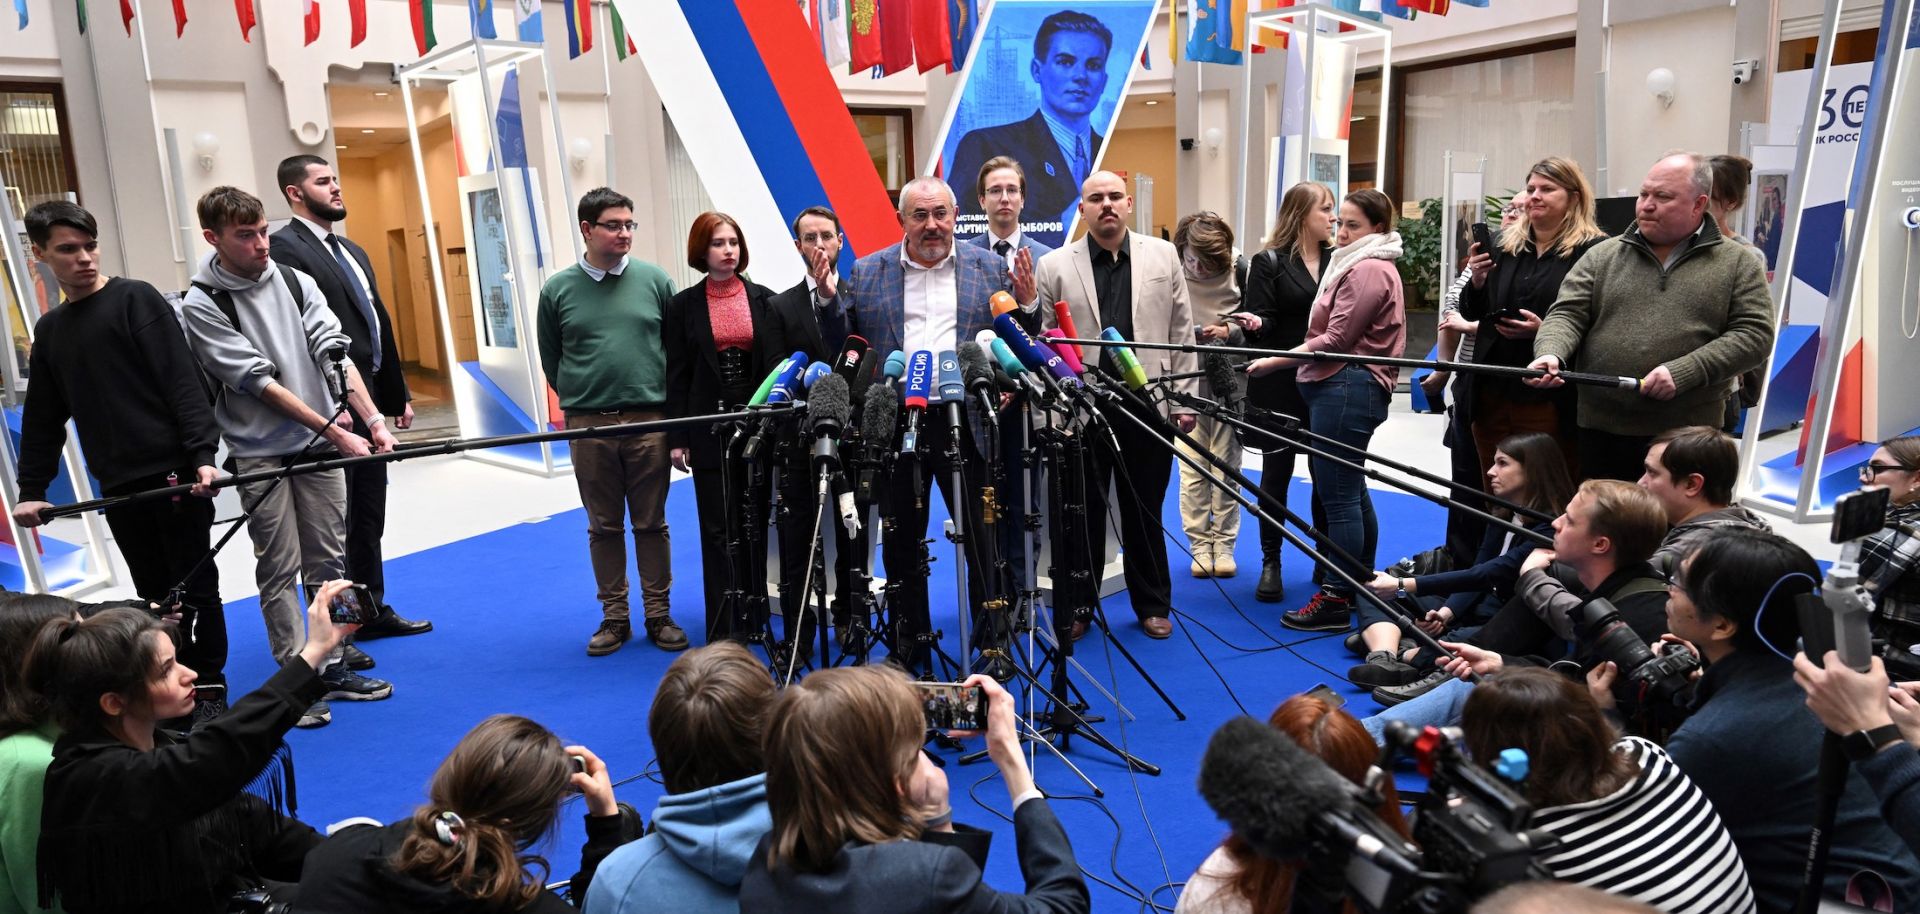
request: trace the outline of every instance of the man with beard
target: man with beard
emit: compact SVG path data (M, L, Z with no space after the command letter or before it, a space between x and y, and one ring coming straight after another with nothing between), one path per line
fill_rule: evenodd
M413 423L413 412L389 318L364 249L333 231L335 223L347 218L339 178L326 160L310 154L285 158L277 170L278 184L295 218L270 237L272 259L311 276L349 339L348 353L380 415L371 418L376 425L389 415L394 429L407 430ZM356 633L355 639L418 634L431 630L432 622L405 620L385 600L382 548L388 479L387 463L377 462L347 468L347 577L369 588L379 614ZM371 668L372 659L349 643L347 664L354 669ZM355 416L354 433L367 438L370 429Z

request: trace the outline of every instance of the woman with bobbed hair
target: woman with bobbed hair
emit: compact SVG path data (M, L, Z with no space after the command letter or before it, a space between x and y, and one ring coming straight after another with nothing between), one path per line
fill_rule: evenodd
M548 729L525 717L497 714L480 722L455 746L433 775L428 800L406 819L386 826L355 825L340 829L310 854L294 910L319 914L373 914L427 911L455 914L561 914L577 909L543 887L548 875L548 862L532 850L554 835L561 805L574 790L586 799L588 843L583 851L583 870L573 878L573 897L585 898L594 866L623 841L639 838L638 820L616 805L605 765L584 746L566 746Z
M1260 855L1243 838L1230 834L1189 878L1176 906L1176 914L1249 914L1289 911L1302 863L1284 863ZM1293 696L1275 709L1268 722L1272 728L1294 740L1342 776L1357 784L1364 784L1379 755L1379 746L1355 718L1318 697L1304 694ZM1405 837L1409 834L1391 778L1384 780L1381 802L1375 811L1381 820ZM1350 901L1343 910L1348 914L1356 914Z
M27 687L21 662L41 627L52 620L75 620L80 605L63 597L40 594L0 593L0 658L7 658L0 668L0 914L19 914L44 910L38 902L36 867L44 779L59 732L44 696Z
M264 684L182 738L158 728L157 721L189 716L194 708L197 673L177 661L173 627L147 612L128 608L107 609L83 620L61 618L41 625L25 660L26 681L46 698L60 731L45 778L39 849L39 903L77 914L139 910L145 914L199 914L222 910L235 893L300 879L305 854L321 841L315 830L285 814L293 806L291 762L281 740L327 687L318 674L329 655L356 626L334 624L328 606L351 582L333 580L319 587L309 608L307 642Z
M990 677L975 674L965 684L982 689L987 703L987 749L1011 796L1017 849L1026 883L1024 894L1003 893L986 884L975 860L950 842L928 840L927 834L952 830L946 776L922 751L927 728L920 697L904 673L892 665L819 669L780 693L764 733L767 797L773 826L752 857L739 896L741 910L764 914L828 911L921 914L982 911L1063 914L1090 911L1090 899L1063 828L1034 784L1019 742L1013 698Z
M783 326L770 301L774 291L742 277L749 264L749 248L736 219L724 213L709 211L696 216L689 233L686 263L705 277L670 298L662 314L662 339L667 358L666 392L669 416L699 415L740 409L749 401L760 383L790 350ZM729 521L752 516L740 499L745 493L745 461L736 453L729 459L725 448L728 426L712 425L669 432L673 465L693 474L702 558L707 643L734 635L735 619L727 618L725 596L729 581L746 581L763 571L756 561L743 568L732 568L725 546Z
M1712 803L1661 747L1645 739L1618 736L1586 685L1546 668L1509 667L1479 683L1467 697L1461 717L1466 749L1480 764L1489 764L1505 750L1517 747L1526 753L1528 774L1519 788L1535 809L1529 826L1555 835L1561 842L1536 857L1559 881L1576 883L1645 902L1671 914L1749 914L1756 906L1741 856Z

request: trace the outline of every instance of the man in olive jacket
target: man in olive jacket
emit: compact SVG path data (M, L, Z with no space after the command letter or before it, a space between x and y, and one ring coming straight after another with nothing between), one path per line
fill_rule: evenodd
M1765 363L1774 341L1773 310L1763 266L1740 245L1726 241L1706 207L1712 172L1705 158L1681 152L1662 159L1648 172L1639 192L1636 224L1624 234L1596 245L1571 268L1535 339L1533 367L1550 373L1527 384L1552 388L1564 383L1557 373L1564 368L1640 379L1639 391L1582 385L1578 391L1578 448L1581 468L1588 477L1637 480L1650 438L1672 428L1690 425L1719 426L1733 385L1741 373Z

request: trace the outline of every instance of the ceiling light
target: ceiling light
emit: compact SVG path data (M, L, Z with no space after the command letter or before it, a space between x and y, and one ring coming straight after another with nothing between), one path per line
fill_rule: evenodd
M1145 101L1145 105L1150 106L1154 106L1159 104L1160 102L1157 100L1150 99Z
M362 134L369 135L374 134L376 131L373 129L363 129L360 131Z
M376 91L372 93L372 96L380 98L387 97L391 94L387 91Z
M349 148L345 145L337 144L335 148L339 150L343 150Z
M1363 115L1351 116L1350 121L1354 122L1358 122L1362 121L1367 120L1367 116Z

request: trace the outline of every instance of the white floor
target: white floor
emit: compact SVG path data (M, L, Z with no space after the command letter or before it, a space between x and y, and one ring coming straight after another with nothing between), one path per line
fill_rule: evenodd
M570 476L547 479L456 456L435 456L407 460L390 465L389 519L384 544L387 558L411 554L521 523L537 523L579 506L578 493ZM1396 398L1388 419L1375 435L1372 451L1443 477L1449 472L1448 451L1440 444L1445 421L1441 416L1410 412L1403 397ZM230 600L256 595L251 541L242 530L218 557L223 598ZM1803 546L1818 559L1831 560L1838 550L1826 541L1825 525L1795 525L1775 520L1775 529ZM134 595L116 548L106 549L115 566L115 584L83 595L90 600L128 598ZM78 519L64 519L49 526L50 535L76 542L83 537ZM1798 438L1789 432L1762 443L1763 458L1793 447ZM238 497L224 489L218 501L218 517L229 520L240 513ZM1259 455L1247 454L1246 470L1259 470ZM1442 487L1408 480L1426 491L1440 492ZM1296 464L1296 475L1305 476L1305 461ZM216 538L228 528L224 523L214 529ZM1382 472L1397 478L1403 476L1380 466ZM1375 488L1392 490L1377 482L1369 482Z

